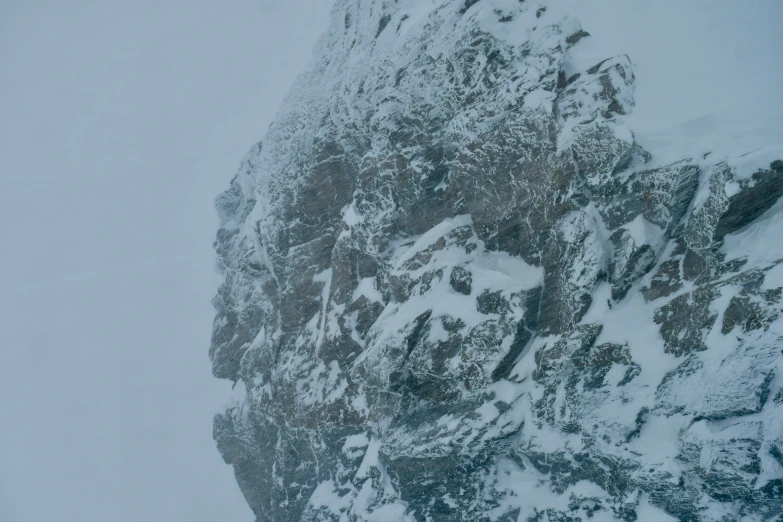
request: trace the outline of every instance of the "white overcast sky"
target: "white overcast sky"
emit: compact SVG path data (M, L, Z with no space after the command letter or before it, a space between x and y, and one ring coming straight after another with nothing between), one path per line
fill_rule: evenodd
M210 302L218 283L211 246L217 224L212 200L229 182L246 151L261 138L296 74L305 68L317 38L327 25L331 0L0 0L0 522L249 522L254 519L212 441L211 419L229 396L230 383L212 379L207 353L213 313ZM781 0L560 0L573 8L593 38L580 45L584 61L627 52L636 66L637 88L632 124L642 144L664 159L709 151L763 163L780 156L783 137L783 70L778 63L783 41Z
M212 200L229 182L245 152L261 138L296 74L305 68L317 38L327 25L331 0L76 0L72 1L0 0L0 444L0 522L249 522L254 518L212 440L211 418L226 400L231 383L212 379L207 353L213 315L210 301L218 283L211 246L217 224Z

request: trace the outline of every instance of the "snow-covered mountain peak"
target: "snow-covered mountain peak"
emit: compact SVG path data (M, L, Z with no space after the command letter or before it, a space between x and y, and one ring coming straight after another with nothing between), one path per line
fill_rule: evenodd
M415 1L338 1L309 71L299 78L264 141L249 153L232 185L217 201L222 223L215 246L226 278L215 300L217 311L211 354L216 376L243 382L247 396L215 419L215 437L259 520L654 520L770 520L783 514L783 393L781 385L783 254L774 246L783 189L783 161L783 151L764 141L750 159L742 150L678 152L671 141L639 140L635 134L637 64L623 49L597 57L590 29L580 23L580 3L497 0Z

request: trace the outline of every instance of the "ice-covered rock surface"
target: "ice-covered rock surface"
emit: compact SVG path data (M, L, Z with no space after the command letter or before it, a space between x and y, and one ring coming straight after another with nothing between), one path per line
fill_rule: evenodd
M211 355L215 376L236 381L242 397L215 419L215 439L259 521L558 521L599 520L768 521L783 517L783 209L783 162L704 154L663 159L638 143L628 120L634 109L635 67L623 54L587 63L579 49L591 36L558 2L503 0L338 0L311 70L298 80L264 142L253 149L217 205L222 222L215 244L225 281L218 291Z

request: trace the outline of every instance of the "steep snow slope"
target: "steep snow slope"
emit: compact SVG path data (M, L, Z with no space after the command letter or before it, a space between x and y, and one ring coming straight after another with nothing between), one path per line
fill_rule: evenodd
M763 167L778 157L780 145L783 141L783 104L780 100L783 70L774 66L774 50L783 48L783 35L776 27L783 16L783 6L775 0L763 0L747 3L724 0L702 0L645 2L641 0L563 0L563 6L572 11L592 37L575 54L588 63L606 55L621 52L628 54L635 66L635 108L628 121L641 145L655 152L658 161L672 161L682 157L712 154L712 160L742 161L747 168Z
M773 245L783 184L779 71L769 71L777 5L769 1L741 10L727 3L674 3L480 0L436 1L338 1L315 61L293 88L263 143L256 146L217 203L222 225L215 244L225 279L214 302L217 310L211 352L214 375L238 382L243 395L215 421L215 438L259 520L773 520L783 515L782 281L779 249ZM723 28L744 35L757 28L760 38L730 49L713 31ZM736 78L741 67L751 78Z

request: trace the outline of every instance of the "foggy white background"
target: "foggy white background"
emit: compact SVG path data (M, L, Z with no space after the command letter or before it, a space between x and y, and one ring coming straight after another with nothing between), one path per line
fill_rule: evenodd
M0 522L243 522L254 518L212 440L211 418L227 399L231 383L212 379L207 353L213 315L210 302L218 283L211 246L217 224L212 201L227 186L245 152L261 138L296 74L305 68L315 43L327 23L331 0L81 0L75 1L1 0L0 5Z

